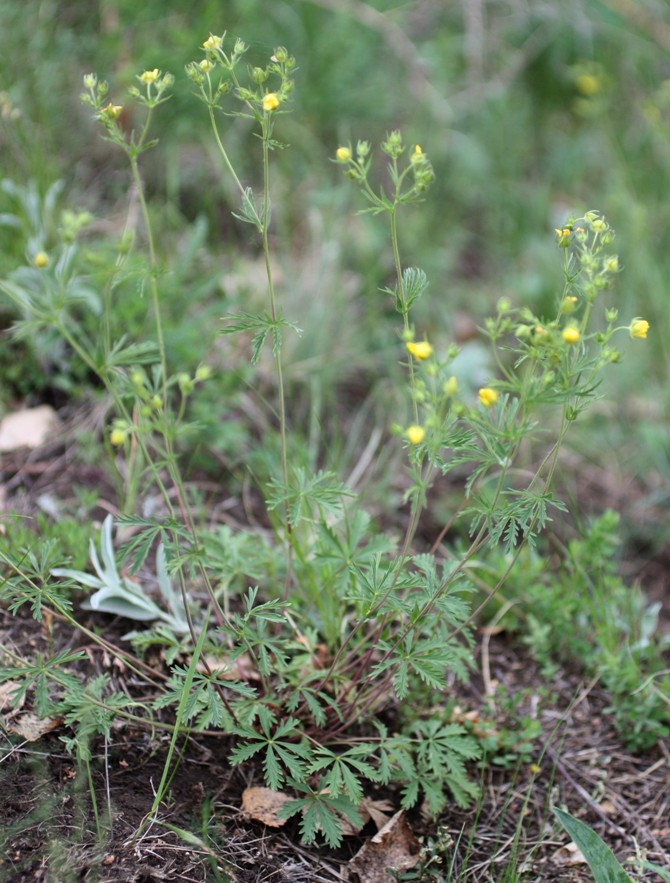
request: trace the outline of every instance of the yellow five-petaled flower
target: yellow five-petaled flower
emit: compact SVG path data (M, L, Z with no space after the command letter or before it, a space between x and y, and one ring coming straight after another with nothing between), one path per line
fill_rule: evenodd
M205 42L204 40L203 47L207 50L214 51L220 48L222 43L222 37L216 36L211 34Z
M267 93L262 100L262 107L265 112L271 112L275 110L279 107L280 102L278 97L276 93Z
M574 326L567 326L562 332L562 338L568 345L572 345L578 342L580 338L580 332L578 328Z
M406 344L407 351L417 360L422 361L429 358L433 352L433 347L428 341L422 340L424 341L408 341Z
M630 329L630 336L634 339L646 339L650 328L650 324L646 319L636 318L631 322Z
M157 68L152 70L145 70L139 77L140 81L146 85L152 84L156 82L159 76L159 71Z
M405 435L411 445L418 445L424 440L426 432L424 428L418 425L412 425L407 428Z
M480 389L478 394L479 400L484 407L489 408L493 407L498 400L498 393L493 389L489 387L485 387Z

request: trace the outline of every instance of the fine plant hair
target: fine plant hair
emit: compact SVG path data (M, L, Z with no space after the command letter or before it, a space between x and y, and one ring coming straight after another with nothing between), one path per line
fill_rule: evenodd
M20 267L0 284L20 313L16 334L57 333L105 389L114 408L104 439L112 457L123 462L124 514L115 521L133 531L122 552L132 573L153 561L156 547L162 600L152 600L117 570L109 522L100 541L105 567L90 543L96 578L63 565L54 547L20 557L1 554L6 571L1 593L13 614L27 603L38 621L49 611L118 657L153 694L130 702L103 673L87 684L83 652L67 651L31 659L7 650L0 679L19 681L14 700L30 694L39 715L61 715L75 734L66 744L88 764L90 739L123 720L171 735L169 752L150 816L159 814L184 736L205 731L223 737L230 763L260 767L266 786L292 793L280 814L297 817L303 840L339 844L344 822L361 826L361 802L370 788L396 785L405 809L422 802L436 815L449 799L465 807L479 792L467 763L481 757L481 746L441 701L449 678L467 679L473 663L471 623L500 589L526 546L532 545L564 504L551 490L562 444L571 425L596 397L601 371L621 359L613 339L622 332L644 340L650 325L639 317L620 325L616 309L602 302L621 267L611 250L615 231L597 210L567 221L554 235L562 276L551 315L542 316L503 297L483 328L495 366L484 386L456 372L457 345L442 347L414 322L413 306L428 295L428 276L402 259L400 233L407 210L428 198L435 174L428 151L392 130L380 145L385 178L379 182L377 154L366 140L334 149L333 161L387 231L394 272L383 293L397 314L396 353L404 369L403 407L388 419L388 444L403 449L406 467L402 536L383 531L322 451L317 470L307 463L286 387L285 340L300 332L277 283L271 246L273 170L281 161L280 121L291 110L296 60L281 46L260 66L246 65L247 44L210 33L185 73L210 122L222 175L232 179L240 201L235 216L257 239L265 272L267 299L262 312L231 311L220 330L248 344L250 364L271 363L274 389L265 419L273 429L255 478L271 535L244 528L207 528L184 480L179 451L193 433L188 410L204 384L214 382L206 354L192 373L169 365L162 314L163 268L142 175L144 155L158 146L151 136L152 119L169 97L175 77L158 69L141 72L129 94L136 126L130 132L106 82L88 73L83 98L110 143L125 154L142 224L141 238L128 222L101 295L81 294L79 235L91 218L74 215L55 255L35 254L32 266ZM144 248L140 283L153 312L153 338L134 340L112 334L114 293ZM97 589L87 606L158 624L131 632L119 648L85 626L71 599L80 588ZM452 518L421 552L417 538L437 480L448 475L463 496ZM253 128L260 172L257 188L244 183L228 150L228 130L237 117ZM492 548L506 556L499 577L479 602L471 572ZM160 494L163 508L155 515L142 514L137 503L149 489ZM169 670L156 673L143 659L148 648L162 647Z

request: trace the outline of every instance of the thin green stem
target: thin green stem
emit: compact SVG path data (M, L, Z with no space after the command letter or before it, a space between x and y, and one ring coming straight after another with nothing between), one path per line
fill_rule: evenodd
M271 131L271 124L266 113L262 125L263 147L263 201L262 224L262 243L270 304L270 312L273 323L277 323L277 308L269 245L270 195L270 182L269 155ZM282 479L284 487L288 489L289 483L286 404L281 351L281 347L274 346L274 353L277 388ZM284 600L288 599L292 577L292 567L293 527L291 523L288 501L284 504L285 524L285 532L284 545L286 565Z
M407 306L403 278L398 239L397 226L397 200L389 212L391 229L391 237L393 254L396 273L396 280L398 295L401 305L401 310L403 321L403 329L406 340L409 331L409 323L408 316L409 310ZM414 422L418 424L418 405L414 394L416 387L413 362L410 356L408 364L408 369L413 405Z

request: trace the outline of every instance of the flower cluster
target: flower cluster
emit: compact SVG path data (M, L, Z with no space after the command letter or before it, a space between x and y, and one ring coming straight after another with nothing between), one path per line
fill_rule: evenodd
M289 100L293 89L293 82L290 76L295 67L295 60L284 47L277 47L264 67L256 66L248 68L251 86L242 85L237 75L237 65L249 48L240 38L234 42L232 51L225 51L225 33L220 36L211 34L201 45L206 57L199 61L193 61L186 65L186 74L198 88L201 100L210 107L217 107L220 96L231 91L245 104L255 118L260 120L264 115L273 115Z
M94 72L84 75L83 82L86 91L81 95L81 101L94 110L96 119L107 129L108 139L122 146L126 145L126 136L119 122L125 106L108 101L108 84L98 78ZM172 74L154 69L144 71L136 77L145 89L143 90L134 85L128 89L130 96L149 111L168 100L170 96L167 93L174 83L174 78ZM143 137L136 138L131 136L129 146L136 154L151 145L143 144Z
M390 158L389 173L395 186L397 203L405 204L418 201L432 183L435 177L432 165L427 155L419 145L415 145L409 156L409 160L403 170L399 166L399 161L406 150L401 133L393 130L381 145L381 150ZM388 199L383 191L376 193L368 182L368 177L371 161L371 144L367 141L358 141L354 152L350 145L342 145L335 151L335 161L345 166L348 178L359 183L364 196L376 207L371 210L376 212L388 210Z

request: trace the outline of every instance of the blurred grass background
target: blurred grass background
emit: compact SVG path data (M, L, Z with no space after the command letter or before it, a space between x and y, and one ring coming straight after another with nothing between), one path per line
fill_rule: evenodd
M337 390L350 386L361 413L360 434L393 380L386 377L398 358L397 324L391 306L378 291L393 274L387 232L375 218L354 215L362 205L331 159L338 144L367 138L377 145L389 129L401 127L408 143L420 143L435 165L437 181L421 211L409 210L401 221L403 263L424 267L431 280L430 297L417 309L416 322L438 344L476 337L476 326L502 296L548 314L563 277L552 230L569 216L598 208L615 228L623 273L607 302L618 305L623 325L636 315L646 317L653 327L646 343L623 341L623 364L612 368L602 399L572 441L581 458L644 478L653 472L653 500L665 512L670 484L670 444L668 432L668 312L670 180L670 9L664 0L484 0L392 2L385 0L144 0L0 0L0 147L3 177L21 189L22 199L8 186L0 194L0 216L23 215L24 226L0 226L0 273L25 262L30 230L47 248L59 221L35 233L30 211L44 215L44 196L56 180L65 182L59 205L87 209L100 219L97 244L91 243L90 270L104 262L104 238L120 234L128 192L128 174L121 158L104 142L79 99L83 74L93 70L110 83L112 99L121 103L137 72L156 67L176 74L174 97L156 117L159 147L142 163L167 265L163 295L172 325L167 338L174 364L198 364L209 346L220 346L218 317L233 303L263 303L254 239L230 217L238 198L220 171L203 106L194 99L183 69L210 32L242 37L251 47L249 62L263 61L276 45L285 45L298 61L294 111L280 121L276 134L292 148L274 156L274 235L287 318L296 317L306 333L291 344L296 419L304 425L307 446L330 418ZM34 353L37 363L29 384L11 354L0 359L4 405L40 386L40 366L70 392L84 380ZM255 142L242 120L225 125L227 146L251 184L259 180ZM132 285L119 294L119 327L141 335L146 314ZM251 383L237 357L236 382ZM12 323L10 309L2 306L3 328Z

